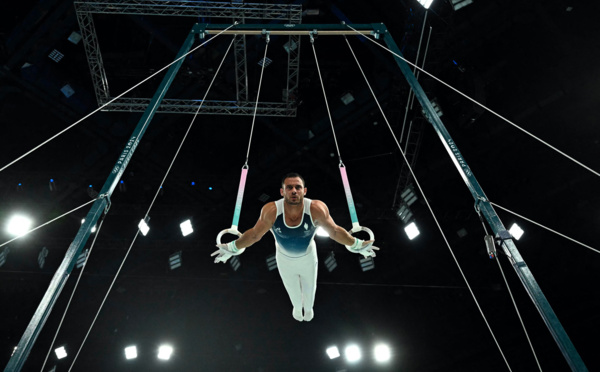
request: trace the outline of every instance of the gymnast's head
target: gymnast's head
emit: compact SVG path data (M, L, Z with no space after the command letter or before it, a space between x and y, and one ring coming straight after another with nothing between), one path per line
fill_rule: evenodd
M299 178L302 182L302 186L305 187L305 182L304 178L298 173L292 172L285 175L284 175L281 181L281 188L285 188L285 183L286 179L291 178Z

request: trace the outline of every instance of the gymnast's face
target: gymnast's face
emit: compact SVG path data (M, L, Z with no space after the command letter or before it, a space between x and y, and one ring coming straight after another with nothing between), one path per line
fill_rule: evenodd
M299 205L303 203L303 198L306 193L306 189L302 181L299 177L285 178L283 188L280 189L281 196L283 196L286 203L290 205Z

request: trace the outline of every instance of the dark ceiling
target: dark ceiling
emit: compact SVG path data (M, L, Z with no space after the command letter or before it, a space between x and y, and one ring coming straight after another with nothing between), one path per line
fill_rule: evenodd
M396 215L398 191L414 183L407 175L403 159L342 37L318 36L315 42L342 157L346 165L361 225L372 228L380 248L373 271L362 272L357 257L329 239L317 238L320 263L314 321L297 323L277 271L268 271L264 260L275 251L270 235L242 254L238 271L211 260L216 234L231 224L241 167L246 159L252 116L199 115L150 212L150 234L133 242L138 222L147 211L194 115L157 113L140 144L111 200L111 205L55 344L65 346L70 356L58 362L52 354L44 370L67 371L120 265L125 262L74 367L74 371L501 371L508 369L423 198L427 198L513 372L538 369L496 262L487 257L483 237L485 233L473 206L473 199L430 124L423 119L417 103L407 116L421 140L410 145L415 174L424 192L411 207L422 235L409 242ZM427 16L420 61L431 29L424 69L596 171L600 171L598 116L600 112L600 25L595 19L600 7L596 2L571 0L527 1L478 0L457 11L448 0L435 0ZM430 99L438 101L443 121L491 201L598 249L599 199L597 176L425 75L419 78ZM45 0L12 2L2 8L0 32L0 168L98 108L83 45L66 40L78 27L72 1ZM296 118L256 117L248 163L249 173L239 228L252 228L265 198L276 200L281 175L293 170L305 175L309 197L326 201L338 225L352 227L338 168L338 158L309 40L302 39ZM37 226L90 201L89 188L100 190L142 114L101 111L0 172L0 224L17 210L30 214ZM516 244L589 370L600 370L595 340L600 327L600 292L597 285L600 260L597 253L497 208L506 227L517 221L526 232ZM0 271L1 322L0 361L6 365L88 210L88 205L8 245L10 252ZM170 62L195 22L230 23L230 19L95 14L94 18L112 96L124 91ZM320 14L306 13L301 23L384 23L409 61L416 57L425 13L417 1L366 1L311 0L292 2ZM401 137L408 86L390 54L365 39L348 37L396 135ZM543 370L569 371L567 363L504 254L499 257ZM187 57L166 98L202 99L231 39L224 35ZM40 370L80 271L75 269L22 370ZM287 38L274 36L266 53L274 61L265 69L260 101L279 101L285 85L287 55L282 47ZM248 36L247 57L250 101L256 98L265 38ZM207 99L236 100L234 59L228 55ZM325 349L334 344L342 349L352 341L363 347L363 360L356 364L326 358ZM374 364L370 349L375 342L388 342L394 355L387 365ZM154 353L161 342L169 342L176 348L172 360L159 364ZM160 83L160 74L126 96L150 97ZM196 232L183 238L177 224L190 217ZM133 362L124 360L123 347L137 343L139 355ZM180 250L184 266L170 271L167 257ZM322 262L333 251L339 266L329 273ZM50 251L42 270L36 259L43 246ZM47 56L55 49L65 55L58 64ZM350 91L356 100L346 106L339 98ZM76 92L68 98L59 90L68 83ZM0 244L11 238L2 231Z

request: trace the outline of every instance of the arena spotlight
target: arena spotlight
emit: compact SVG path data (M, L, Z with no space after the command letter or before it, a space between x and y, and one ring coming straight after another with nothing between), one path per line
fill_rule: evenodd
M147 216L143 219L141 219L138 225L138 227L141 233L145 236L146 236L150 229L147 223L149 222L150 218L150 216Z
M405 202L407 206L411 205L417 200L417 196L412 185L410 185L403 190L400 196Z
M23 215L14 215L9 221L7 225L6 230L11 235L20 237L28 233L30 229L32 222L29 218Z
M374 261L372 257L362 257L364 258L359 258L359 262L361 267L361 270L364 272L374 269L375 266Z
M174 253L169 256L169 264L170 270L173 270L182 266L182 250L178 252Z
M131 346L129 346L124 349L125 353L125 356L128 360L137 358L137 349L135 345Z
M327 347L326 352L330 359L334 359L340 357L339 348L338 350L337 346L332 346L328 348Z
M329 272L331 272L337 267L337 263L335 259L334 253L332 250L324 261L326 267Z
M426 9L428 9L429 8L433 1L434 0L418 0L419 3Z
M277 268L276 255L274 254L270 254L266 259L267 266L269 271L271 271Z
M233 270L236 271L240 268L241 264L241 262L238 256L232 256L229 260L230 265Z
M316 235L320 237L329 237L329 235L320 225L316 230Z
M404 229L409 239L412 240L417 237L420 233L420 232L415 223L413 222L409 223Z
M7 257L10 251L9 247L5 246L2 252L0 252L0 267L1 267L6 263Z
M359 347L356 345L350 345L346 347L344 352L346 360L349 362L355 362L359 361L362 357L361 351Z
M391 357L391 353L390 349L387 345L383 344L379 344L374 347L374 357L376 361L381 363L389 361Z
M38 255L38 264L40 269L44 269L43 268L45 264L46 257L48 256L48 249L45 247L44 246Z
M78 269L84 266L85 263L87 259L89 251L89 249L87 249L83 251L79 256L76 263L76 268Z
M159 347L158 354L158 359L165 360L169 360L172 354L173 350L173 349L171 346L167 345L162 345Z
M515 223L514 223L509 230L509 233L517 240L519 240L523 234L525 232Z
M180 224L180 226L182 233L183 236L186 236L190 234L194 231L192 227L191 221L189 219Z
M62 346L56 349L55 350L56 355L58 359L62 359L66 357L67 355L67 353L64 346Z

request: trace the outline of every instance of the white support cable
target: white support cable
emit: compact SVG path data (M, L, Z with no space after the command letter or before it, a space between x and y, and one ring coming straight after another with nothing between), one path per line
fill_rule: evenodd
M139 234L140 230L138 229L134 237L132 242L129 247L126 254L117 271L113 279L94 318L73 360L68 370L70 372L74 365L93 327L102 309L107 298L110 293L123 266Z
M113 287L116 280L119 275L124 264L127 259L139 234L140 230L138 229L117 271L93 320L78 350L68 371L71 371L99 315ZM202 103L201 103L192 120L168 168L146 213L145 218L149 215L151 209L163 184L167 177L189 133L202 106ZM217 76L234 41L233 38L224 56L209 85L202 101L203 102L206 98Z
M597 253L600 253L600 250L594 248L590 246L580 242L568 236L554 230L539 223L514 212L495 203L489 201L490 204L501 209L518 217L536 225L553 233L571 241L582 246L591 250Z
M95 198L63 214L32 229L31 229L25 233L18 236L4 243L0 244L0 247L4 246L28 234L57 220L83 207L98 200L100 198Z
M509 294L514 307L526 337L532 352L535 360L540 372L542 372L542 369L536 354L535 350L528 333L526 327L522 318L516 302L514 298L511 290L507 280L498 258L496 258L497 263L508 291Z
M152 78L163 71L203 46L217 37L238 23L237 20L235 23L215 35L198 46L192 49L185 54L163 67L145 79L125 91L99 107L51 137L11 162L0 168L0 172L4 171L4 170L27 156L48 143L66 132L101 110L123 96Z
M366 39L383 49L387 51L403 61L421 71L433 79L472 102L487 111L526 134L560 154L594 174L600 177L600 172L596 171L567 154L519 126L503 116L499 114L465 94L423 69L417 66L383 45L370 38L366 37ZM366 36L349 25L345 24L351 29L361 36Z
M66 306L53 339L49 348L41 369L40 368L40 372L43 372L46 365L48 359L51 353L57 337L61 329L62 325L67 313L83 273L87 264L89 258L95 245L96 240L100 233L104 220L104 218L100 223L90 247L90 248L79 274Z
M421 186L400 145L386 116L381 107L375 94L360 64L347 39L345 39L359 68L380 110L397 145L420 192L444 240L448 248L450 253L456 264L462 277L465 282L474 301L493 339L497 346L502 357L510 372L512 370L486 317L457 259L445 235Z
M336 136L328 102L322 77L315 48L314 43L314 37L311 33L311 44L314 56L319 77L320 80L327 112L330 122L338 156L340 163L342 162L339 147Z
M261 71L259 82L256 102L253 116L249 141L247 152L246 160L245 164L247 164L249 157L250 150L253 133L258 106L262 83L264 70L267 64L266 62L268 46L269 46L270 37L267 33L266 38L266 43Z
M175 154L163 178L160 183L147 211L144 217L145 218L148 216L153 205L158 196L163 185L174 163L177 158L182 147L197 117L207 96L211 89L230 49L234 41L233 37L228 48L225 53L223 58L218 67L213 77L197 110L193 117Z

